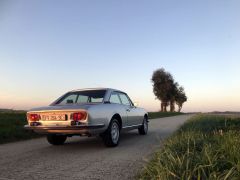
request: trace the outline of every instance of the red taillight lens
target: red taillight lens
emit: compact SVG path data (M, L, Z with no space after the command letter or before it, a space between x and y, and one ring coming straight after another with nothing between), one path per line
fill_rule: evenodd
M31 121L39 121L41 118L39 114L28 114L28 120Z
M87 116L87 113L85 112L77 112L72 114L72 118L74 121L78 121L85 120Z

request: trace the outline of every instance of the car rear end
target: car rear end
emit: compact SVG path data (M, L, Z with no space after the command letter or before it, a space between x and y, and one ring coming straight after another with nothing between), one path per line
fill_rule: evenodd
M49 110L43 111L45 110L39 111L31 111L27 112L27 115L28 125L25 126L26 129L32 130L38 133L45 134L54 134L75 135L91 135L97 133L99 133L99 130L104 127L104 124L91 124L91 122L87 110L81 109L77 109L79 110L53 110L47 111Z

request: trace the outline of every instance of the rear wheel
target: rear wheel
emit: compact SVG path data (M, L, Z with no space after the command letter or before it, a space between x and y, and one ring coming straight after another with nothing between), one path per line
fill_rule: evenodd
M64 144L65 140L66 142L67 136L63 135L50 134L48 135L47 136L47 140L50 144L55 145L60 145Z
M146 116L145 116L141 127L138 128L138 131L140 135L146 135L148 131L148 120Z
M115 119L113 119L110 124L108 128L104 134L102 136L104 142L107 147L114 147L118 145L120 137L120 127L118 121Z

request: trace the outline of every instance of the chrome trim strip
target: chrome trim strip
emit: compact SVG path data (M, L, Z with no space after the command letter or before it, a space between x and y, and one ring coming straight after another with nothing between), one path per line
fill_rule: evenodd
M67 126L33 126L25 125L24 128L28 130L74 130L89 129L95 129L102 128L106 125L102 124L97 124L95 125L83 125Z
M124 129L129 128L142 126L142 124L137 124L139 125L126 126L121 128Z
M47 112L45 113L53 112L51 113L58 112L66 112L64 113L77 112L81 111L88 112L84 109L64 109L60 110L45 110L33 111L35 110L31 111L28 111L27 114L32 113L44 113Z

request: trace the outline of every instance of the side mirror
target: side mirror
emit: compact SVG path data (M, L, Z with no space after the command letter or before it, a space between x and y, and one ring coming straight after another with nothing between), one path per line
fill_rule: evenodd
M132 103L134 104L134 107L138 107L139 105L139 103L137 102Z

